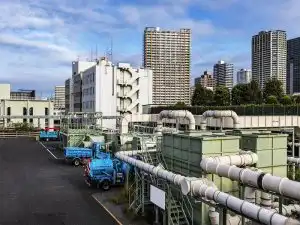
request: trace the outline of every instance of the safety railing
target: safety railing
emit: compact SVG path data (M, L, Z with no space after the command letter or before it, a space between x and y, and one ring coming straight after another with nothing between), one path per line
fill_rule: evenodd
M39 132L35 131L31 132L32 131L17 131L11 132L13 131L5 132L1 132L0 130L0 138L15 137L35 137L39 136Z

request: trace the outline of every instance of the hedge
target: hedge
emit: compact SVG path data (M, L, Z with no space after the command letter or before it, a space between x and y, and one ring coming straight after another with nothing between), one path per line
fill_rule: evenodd
M195 115L200 115L204 113L205 111L210 110L230 110L235 111L238 115L242 116L253 115L261 116L272 115L296 115L300 116L300 105L290 105L286 106L282 105L245 105L243 106L160 106L150 107L148 113L151 114L157 114L161 112L163 110L188 110Z

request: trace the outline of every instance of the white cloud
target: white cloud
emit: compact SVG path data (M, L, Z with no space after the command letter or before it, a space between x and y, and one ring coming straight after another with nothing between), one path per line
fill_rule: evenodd
M262 29L285 29L293 36L300 34L298 27L300 0L214 0L144 0L139 4L134 4L126 1L113 5L110 0L15 0L1 0L0 9L0 43L1 49L0 53L2 74L0 79L26 85L32 85L32 87L24 87L48 90L53 89L52 84L62 84L70 74L70 67L71 61L76 59L78 55L82 58L89 53L89 49L97 44L100 48L98 52L103 52L108 45L108 36L112 36L115 41L114 57L115 61L127 61L140 66L142 59L142 33L145 26L158 26L168 29L191 28L193 36L193 67L192 74L199 74L205 69L211 70L213 63L222 58L243 67L250 67L249 55L251 35ZM195 15L196 10L199 10L199 14ZM192 17L190 10L194 10ZM131 41L124 43L124 39ZM243 25L242 20L247 22Z

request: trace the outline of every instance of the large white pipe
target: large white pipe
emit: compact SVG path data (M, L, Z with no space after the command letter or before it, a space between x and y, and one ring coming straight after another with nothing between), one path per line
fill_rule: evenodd
M294 143L295 148L296 147L300 147L300 143ZM291 146L294 144L291 142L289 142L288 145Z
M178 118L185 118L189 120L189 130L195 130L195 124L196 124L194 116L190 111L186 110L173 110L175 111L169 110L164 110L160 112L158 116L157 126L159 130L161 130L163 125L163 121L161 121L165 118L173 118L171 119Z
M300 165L300 158L288 157L287 160L289 163L294 163Z
M200 164L201 168L208 173L216 174L222 177L226 177L232 180L238 181L248 186L258 188L262 190L269 191L279 194L283 196L298 200L300 200L300 182L293 181L286 178L279 177L268 174L258 171L253 171L249 169L245 169L223 164L216 163L205 159L203 159Z
M213 162L213 163L229 165L242 166L246 166L255 164L258 162L258 158L257 154L250 151L242 151L240 155L236 155L220 156L203 158L201 162L201 166L202 164L206 169L206 167L208 164L208 162Z
M287 218L277 213L267 209L262 208L256 205L228 194L220 191L213 187L207 186L203 181L196 178L189 178L182 180L181 188L186 196L189 192L193 196L197 197L198 196L204 197L209 200L212 200L219 204L224 206L229 209L254 220L258 221L263 224L274 225L284 225L291 224L300 225L300 222L292 219Z
M300 225L300 222L295 221L287 218L275 212L262 208L251 203L247 202L225 193L220 191L209 181L205 179L191 178L185 177L181 175L173 173L164 169L159 166L156 167L147 163L141 161L130 157L126 151L125 152L121 151L116 153L115 157L121 160L139 168L146 172L153 175L164 179L171 182L176 185L180 186L183 194L186 195L192 191L192 195L204 197L208 199L224 206L232 210L248 217L252 219L257 220L264 224L273 225L282 225L289 224Z
M217 118L231 117L233 120L233 126L234 128L238 128L239 120L239 118L235 111L227 110L208 110L210 111L205 111L202 115L201 129L204 130L206 129L207 119L208 118L210 117Z

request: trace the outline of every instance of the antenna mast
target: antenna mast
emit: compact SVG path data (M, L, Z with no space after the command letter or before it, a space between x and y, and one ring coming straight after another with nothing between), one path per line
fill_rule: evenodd
M111 58L110 59L113 64L113 40L111 35L111 39L110 42L111 40L110 47L110 56Z
M96 62L98 59L98 47L96 43Z

